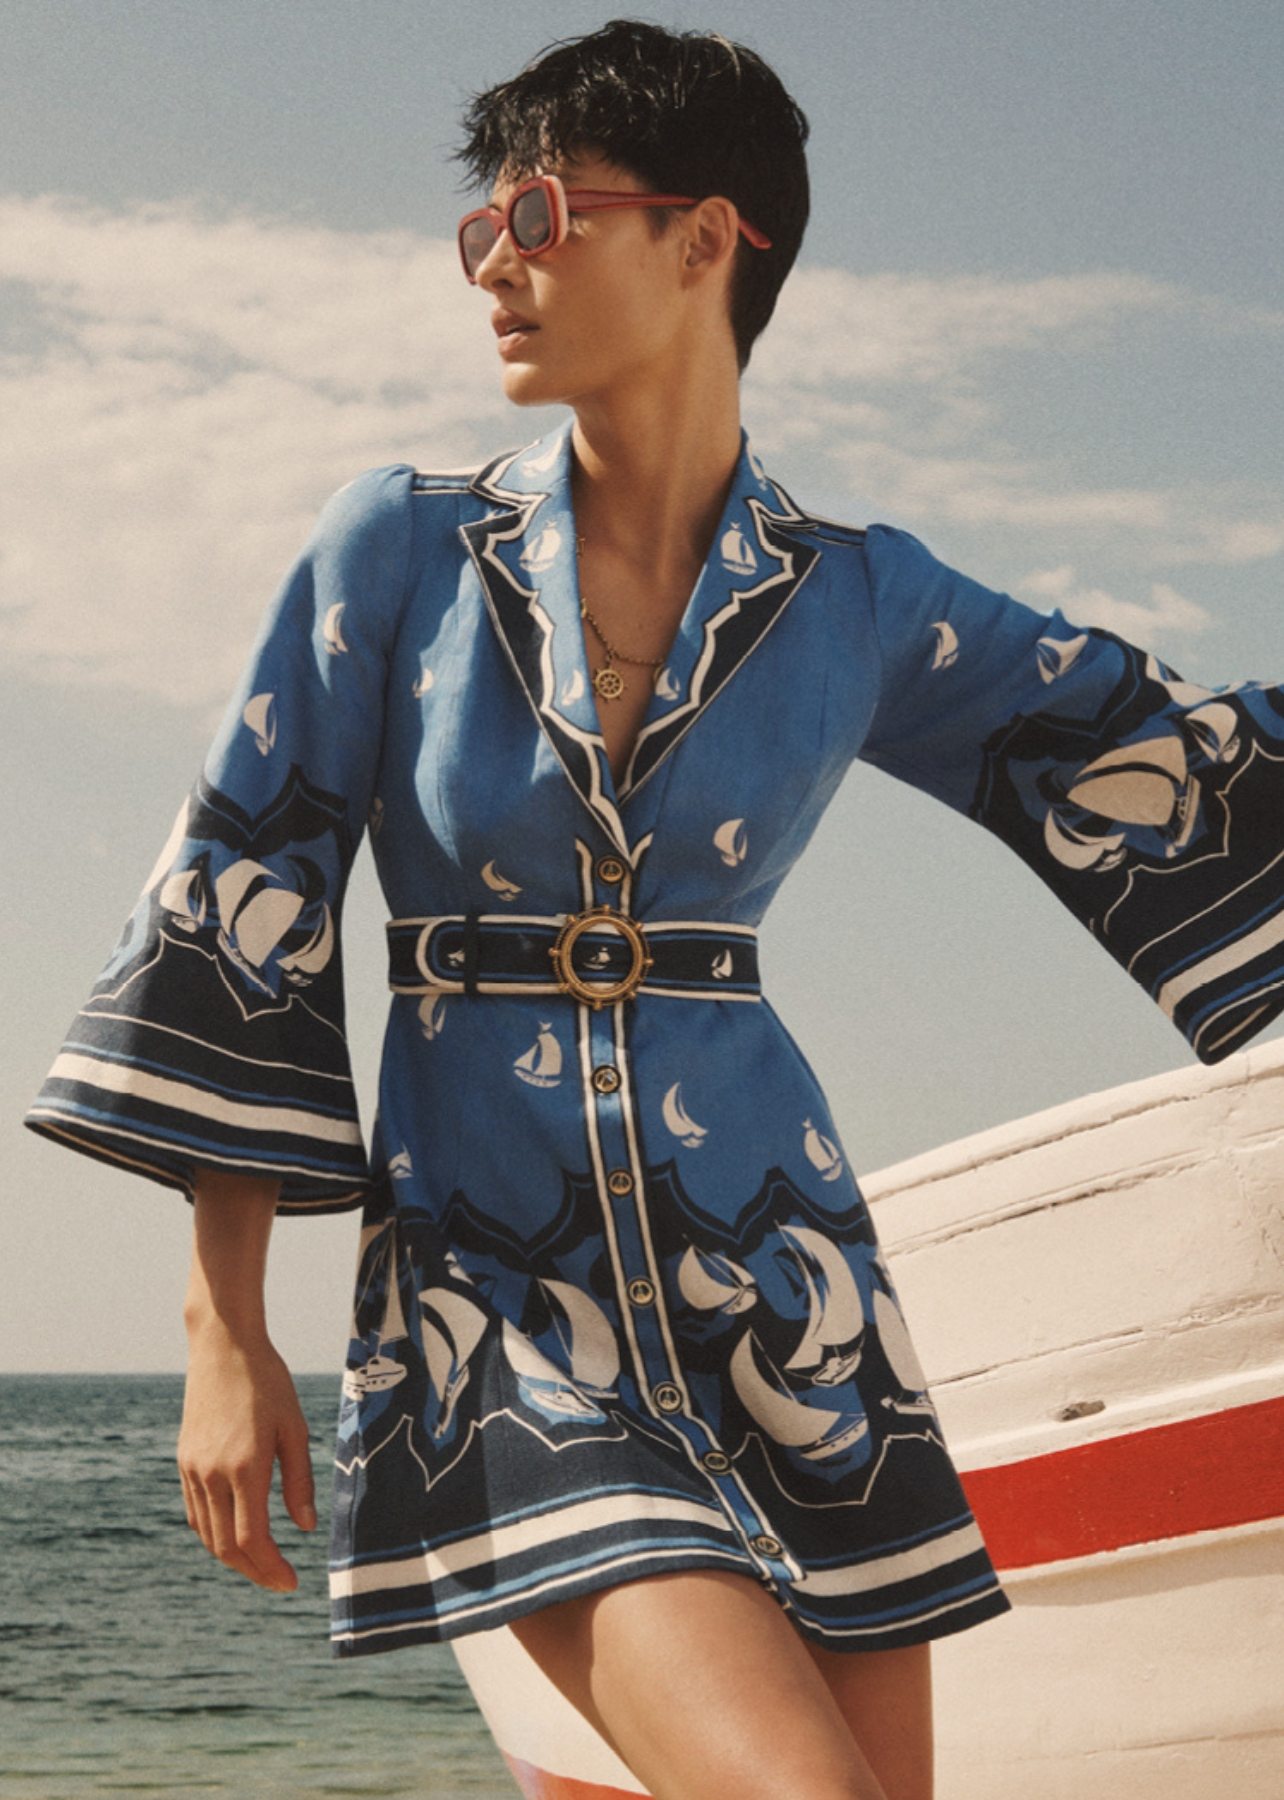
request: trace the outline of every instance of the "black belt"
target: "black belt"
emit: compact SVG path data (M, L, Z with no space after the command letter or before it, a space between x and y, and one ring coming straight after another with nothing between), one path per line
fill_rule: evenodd
M540 916L477 913L400 918L387 921L390 988L404 994L566 993L596 1007L639 993L684 997L756 1000L761 996L754 928L707 921L641 921L600 906L579 914Z

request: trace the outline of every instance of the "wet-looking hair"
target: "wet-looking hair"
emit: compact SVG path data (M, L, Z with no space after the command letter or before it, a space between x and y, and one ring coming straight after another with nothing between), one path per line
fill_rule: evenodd
M456 155L479 187L502 176L523 177L560 160L596 152L655 192L725 197L772 241L765 252L739 241L730 292L730 315L739 367L745 369L753 343L770 318L781 286L797 255L810 209L805 150L808 122L771 68L755 52L713 33L674 32L636 20L616 20L589 34L550 45L517 76L473 96L464 115L465 138ZM668 228L672 215L666 208L645 214L658 235Z

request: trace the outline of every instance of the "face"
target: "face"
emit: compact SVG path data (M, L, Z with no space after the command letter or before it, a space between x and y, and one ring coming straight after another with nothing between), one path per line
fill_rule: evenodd
M677 353L689 310L689 295L682 278L683 234L676 226L655 237L644 208L571 214L567 239L553 250L525 259L517 253L504 231L477 272L478 285L490 299L505 394L517 404L581 403L626 384L664 381L669 360ZM552 165L542 172L558 174L567 187L636 191L644 185L635 176L599 158L588 156ZM501 210L520 180L501 178L489 198Z

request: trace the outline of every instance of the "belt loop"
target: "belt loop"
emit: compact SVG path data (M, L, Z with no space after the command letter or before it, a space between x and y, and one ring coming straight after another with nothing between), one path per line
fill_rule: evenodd
M463 971L464 991L466 995L476 995L478 991L477 984L479 916L475 910L468 910L464 916L464 956Z

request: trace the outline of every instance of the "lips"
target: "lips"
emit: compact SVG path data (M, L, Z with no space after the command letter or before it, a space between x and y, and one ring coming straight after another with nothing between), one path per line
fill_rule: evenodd
M492 325L497 335L501 340L514 334L533 331L538 329L532 322L506 309L498 309L492 316Z

